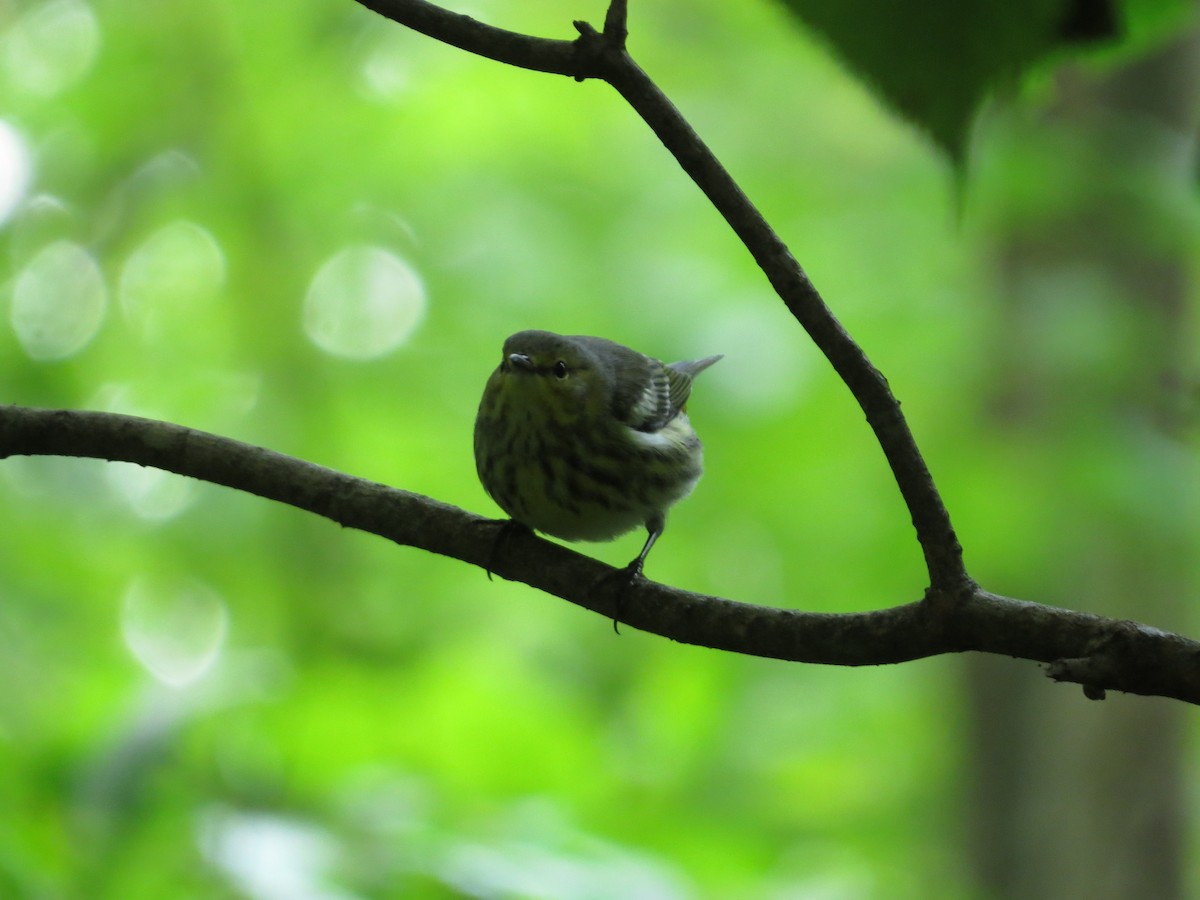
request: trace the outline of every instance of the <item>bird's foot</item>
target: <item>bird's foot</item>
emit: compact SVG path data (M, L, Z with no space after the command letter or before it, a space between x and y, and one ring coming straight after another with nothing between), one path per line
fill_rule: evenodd
M593 593L604 584L615 583L614 588L617 592L613 610L612 620L614 632L619 635L619 623L624 614L624 602L626 593L636 580L643 578L643 557L639 556L622 568L611 571L601 576L592 585L588 593Z
M524 525L512 519L506 520L485 520L482 524L488 527L496 527L496 532L488 556L485 571L489 581L493 580L494 565L506 543L515 535L522 532L531 533L531 529Z

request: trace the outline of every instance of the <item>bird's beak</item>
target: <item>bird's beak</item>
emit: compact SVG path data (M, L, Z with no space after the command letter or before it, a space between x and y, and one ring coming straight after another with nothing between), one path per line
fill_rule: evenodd
M534 365L529 356L517 353L509 354L508 360L514 368L526 371L533 371Z

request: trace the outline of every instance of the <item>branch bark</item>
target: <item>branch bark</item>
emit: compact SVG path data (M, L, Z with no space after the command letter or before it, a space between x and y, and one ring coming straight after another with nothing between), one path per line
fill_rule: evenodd
M1048 663L1051 678L1084 684L1089 696L1100 697L1108 689L1200 702L1200 642L1140 625L1003 597L977 588L951 594L931 588L921 600L867 613L825 614L758 606L680 590L641 579L622 589L620 580L603 578L617 569L523 531L506 535L502 553L495 553L497 535L504 522L486 519L430 498L355 477L259 447L174 424L112 413L35 409L0 404L0 459L16 455L48 455L93 458L151 466L278 501L405 545L452 557L526 584L642 630L685 643L788 661L850 666L891 664L953 652L980 651Z

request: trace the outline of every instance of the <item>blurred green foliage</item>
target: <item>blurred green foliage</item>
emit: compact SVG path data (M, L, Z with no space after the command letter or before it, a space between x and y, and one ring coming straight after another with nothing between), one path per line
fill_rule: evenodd
M751 602L825 611L863 610L919 598L925 581L908 517L862 416L732 236L633 114L605 87L503 68L406 31L344 0L287 3L44 0L0 5L1 384L4 402L131 411L221 433L494 515L474 473L470 437L477 399L505 336L524 327L604 335L665 359L725 353L690 405L707 450L708 475L675 512L649 563L649 578ZM828 670L729 656L652 638L476 570L211 485L95 461L11 458L0 465L0 897L809 897L954 898L974 896L961 845L962 691L953 659L868 670ZM997 590L1036 590L1054 572L1056 515L1079 523L1078 492L1112 487L1104 464L1068 468L1028 440L991 431L980 406L990 374L981 357L993 324L987 216L969 209L958 228L947 172L937 157L771 4L635 4L629 44L778 228L843 321L888 376L943 487L976 573ZM570 18L603 19L603 5L489 1L472 13L503 27L570 38ZM1032 171L1021 160L980 174L985 201ZM634 535L586 551L623 565L643 540ZM1172 486L1151 484L1114 504L1156 503ZM1194 210L1180 238L1195 246Z

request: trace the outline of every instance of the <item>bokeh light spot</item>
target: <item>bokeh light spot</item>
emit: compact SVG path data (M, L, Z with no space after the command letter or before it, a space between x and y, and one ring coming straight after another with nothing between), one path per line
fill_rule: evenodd
M302 821L269 814L246 812L222 807L211 810L200 822L199 843L204 855L239 887L245 896L270 900L286 898L303 898L307 900L350 900L351 896L329 886L329 872L337 862L339 848L332 836L324 830Z
M361 76L370 96L380 99L390 99L407 91L412 83L413 45L410 35L401 29L387 29L381 31L364 57L361 69Z
M353 359L372 359L383 355L403 344L424 317L426 294L421 279L408 263L390 251L374 246L352 246L338 252L321 266L311 283L304 302L303 325L305 333L314 344L327 353Z
M25 141L19 131L6 121L0 119L0 227L8 219L24 197L32 178L32 156Z
M103 320L107 304L107 290L99 268L90 253L80 245L69 241L57 241L45 247L26 265L17 278L13 292L11 311L11 323L20 344L31 358L41 361L60 360L74 355L95 336Z
M81 0L49 0L33 6L13 24L1 45L3 64L12 83L33 95L44 97L53 96L81 80L91 68L98 54L101 34L99 25L92 8Z
M210 587L195 581L141 576L132 581L125 592L121 617L121 631L126 644L136 659L159 681L171 687L184 687L196 682L209 671L224 646L228 621L226 605L220 595Z
M113 462L104 468L105 480L115 493L126 502L134 514L145 520L161 522L176 517L189 506L194 495L189 482L177 475L160 470L128 463Z
M198 308L216 295L225 280L225 260L219 244L206 228L186 220L178 220L160 228L143 241L128 259L122 269L118 285L118 294L123 312L148 337L160 336L165 320L176 317L195 322L193 315Z

